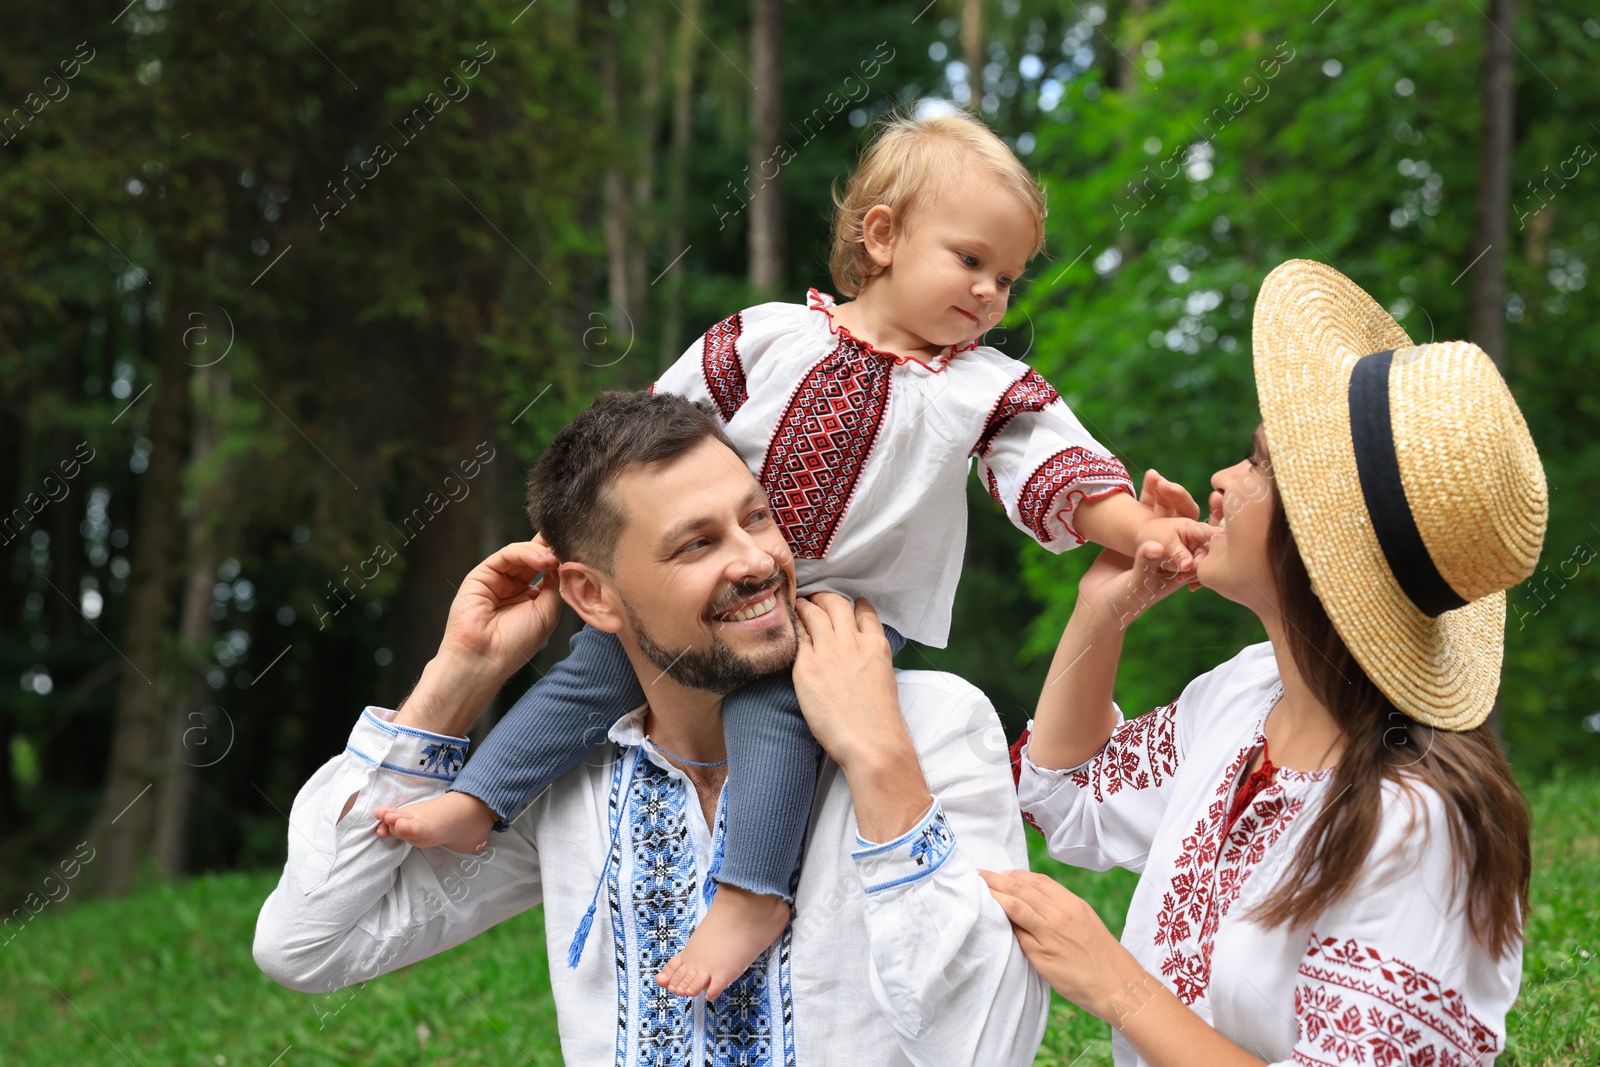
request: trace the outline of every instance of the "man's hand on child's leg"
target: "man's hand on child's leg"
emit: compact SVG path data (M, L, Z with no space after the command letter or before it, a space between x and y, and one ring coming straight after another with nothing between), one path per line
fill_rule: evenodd
M657 984L680 996L691 997L704 993L708 1001L714 999L743 974L760 954L776 940L788 922L792 910L786 902L775 896L753 893L735 886L720 884L710 908L684 948L666 964L656 978Z
M450 791L438 797L405 805L399 808L379 807L374 810L376 834L380 837L394 837L418 847L443 846L459 852L475 854L485 849L497 815L487 804L466 792Z

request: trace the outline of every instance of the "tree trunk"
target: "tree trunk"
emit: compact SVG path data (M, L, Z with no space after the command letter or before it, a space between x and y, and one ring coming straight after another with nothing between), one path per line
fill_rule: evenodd
M782 66L781 57L783 8L781 0L753 0L752 64L754 85L751 110L750 173L754 189L750 205L750 237L749 282L759 295L774 296L782 283L784 249L781 177L773 157L782 137Z
M1142 74L1137 67L1145 38L1145 16L1149 10L1150 0L1129 0L1123 22L1126 29L1124 46L1118 66L1118 90L1125 93L1133 90L1140 80Z
M1515 26L1515 0L1489 0L1481 72L1481 100L1482 120L1479 150L1479 180L1472 242L1467 254L1480 258L1470 267L1471 285L1470 339L1486 352L1503 371L1505 360L1505 256L1508 234L1513 138L1514 79L1512 37Z
M963 0L960 36L969 92L968 108L975 113L980 112L984 88L984 69L985 65L983 31L983 0Z
M693 89L700 0L683 0L682 19L675 33L672 66L672 129L667 186L667 230L663 251L669 264L686 250L687 179L693 112ZM686 268L681 261L666 271L662 283L661 315L662 321L659 367L665 371L681 354L683 319L681 308L682 281Z
M391 631L395 669L384 673L385 699L399 701L409 690L440 645L452 600L463 579L483 558L484 495L478 485L510 457L493 442L493 417L490 405L470 402L467 393L480 371L480 359L471 348L450 361L451 374L439 392L449 407L436 417L437 432L420 447L425 461L416 465L421 474L407 479L401 495L402 507L430 512L425 502L430 494L445 502L418 533L416 525L405 527L403 514L398 525L407 534L396 534L391 546L404 561L404 580L396 601ZM474 459L479 443L487 440L496 450L493 458L468 485L468 493L456 500L448 500L441 482L446 473L454 473L461 482L459 462ZM484 287L485 300L493 290Z
M189 370L181 335L185 323L181 315L169 314L159 356L159 374L149 422L152 450L141 482L133 546L126 626L119 643L124 662L118 682L114 736L101 806L91 823L89 839L103 857L94 865L98 889L109 895L125 893L132 884L144 848L151 839L156 808L144 791L155 782L152 765L165 720L162 688L163 642L173 615L172 576L179 549L181 478L188 452L191 409ZM178 299L164 301L168 308L184 306Z
M190 803L197 769L224 758L234 737L227 723L206 724L201 716L210 696L204 677L215 629L210 612L221 552L206 516L213 511L202 494L184 503L188 571L177 629L181 652L158 682L169 694L164 703L169 710L157 782L152 798L155 808L153 851L158 868L169 878L181 876L187 855ZM217 416L229 390L229 376L215 367L202 367L194 373L204 400L193 421L190 470L205 464L223 433Z
M21 499L21 467L25 450L26 424L13 407L0 405L0 502L14 506L13 502ZM13 782L11 744L16 726L9 710L9 702L0 701L0 819L8 828L21 829ZM9 626L15 626L21 615L19 599L20 585L12 580L0 581L0 617ZM0 529L0 551L7 560L17 547L15 543L6 541L10 534ZM0 520L8 514L0 511Z
M604 180L605 202L605 220L604 229L607 251L608 289L614 337L626 328L631 336L637 336L643 323L642 294L634 292L632 262L639 253L632 240L634 227L626 176L621 160L625 152L626 138L622 136L619 42L614 27L608 27L602 45L602 87L608 123L613 135L610 155Z
M632 112L623 105L630 96L625 67L632 50L624 48L612 23L605 34L601 51L601 79L607 123L612 135L611 156L605 179L607 264L613 338L648 336L649 284L646 279L646 255L654 220L655 127L661 89L661 18L652 8L640 17L646 21L637 89L638 109ZM619 386L641 385L644 375L625 365L618 367Z

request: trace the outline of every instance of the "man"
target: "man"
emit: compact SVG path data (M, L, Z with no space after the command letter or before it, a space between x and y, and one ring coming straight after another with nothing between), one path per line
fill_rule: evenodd
M366 708L345 750L316 772L293 805L287 868L258 919L254 956L266 974L290 988L319 993L362 981L442 951L542 901L563 1055L569 1064L1031 1064L1044 1028L1049 992L1028 963L977 870L1027 866L1021 826L1006 759L985 742L998 721L983 694L949 674L892 671L887 640L870 606L829 594L796 601L792 558L759 486L707 412L676 396L608 393L558 435L530 478L530 512L588 515L587 548L560 562L538 541L509 545L475 568L456 595L439 651L399 711ZM717 806L725 776L720 694L792 664L801 707L826 759L795 889L795 918L776 944L716 1000L678 998L653 980L704 913L723 831ZM482 857L406 844L390 833L405 804L442 793L464 760L467 730L497 690L553 630L563 599L591 625L618 634L648 698L592 755L534 801ZM778 607L753 618L738 608L777 597Z

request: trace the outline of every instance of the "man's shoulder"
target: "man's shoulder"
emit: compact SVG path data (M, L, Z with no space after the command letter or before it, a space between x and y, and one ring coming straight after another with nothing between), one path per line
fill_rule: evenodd
M968 763L970 755L976 762L989 763L1005 755L1004 733L992 704L982 690L959 676L945 672L926 670L896 670L903 717L912 741L927 768L931 757L945 757L952 761L951 771ZM998 757L989 751L997 747Z
M988 703L987 698L980 689L962 677L948 672L933 670L909 670L897 669L895 672L904 710L908 699L921 704L936 705L942 703L948 705L965 704L976 702Z

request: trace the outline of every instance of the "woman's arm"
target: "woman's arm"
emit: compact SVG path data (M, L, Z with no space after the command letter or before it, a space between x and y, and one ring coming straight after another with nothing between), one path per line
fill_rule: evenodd
M1111 698L1126 626L1143 611L1184 584L1159 544L1151 542L1141 545L1133 559L1105 549L1080 581L1077 602L1057 649L1035 713L1028 756L1035 765L1049 770L1080 766L1104 746L1120 720Z
M1112 1025L1152 1067L1204 1064L1225 1067L1262 1067L1265 1062L1227 1039L1182 1002L1154 976L1142 968L1129 951L1118 942L1088 904L1045 875L1018 870L1004 873L981 872L1012 924L1020 945L1039 974L1065 997Z

